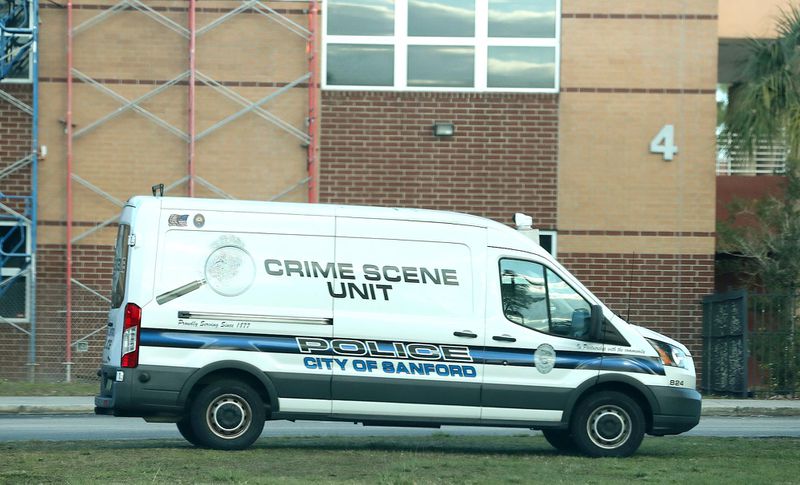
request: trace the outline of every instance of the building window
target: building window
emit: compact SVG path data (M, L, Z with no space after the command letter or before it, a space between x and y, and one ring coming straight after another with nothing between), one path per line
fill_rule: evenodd
M29 226L10 221L0 221L0 323L5 320L16 323L29 322L30 308L30 247L30 230Z
M541 247L555 258L557 255L557 233L554 231L549 231L539 230L539 243Z
M33 31L32 16L30 12L31 2L27 0L9 0L0 5L0 83L32 83L32 68L31 57L33 46Z
M324 3L323 48L324 89L408 90L413 91L493 91L558 92L560 0L331 0Z

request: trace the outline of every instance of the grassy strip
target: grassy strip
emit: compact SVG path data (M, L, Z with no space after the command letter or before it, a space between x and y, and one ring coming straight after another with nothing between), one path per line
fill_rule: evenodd
M646 439L638 453L628 459L592 459L555 453L541 436L469 437L439 434L429 437L323 437L261 439L252 449L240 452L223 452L193 448L180 440L47 443L37 442L0 444L0 483L215 483L222 482L255 483L616 483L643 481L662 483L797 483L800 458L800 439L782 438L759 439L674 437Z
M0 396L86 396L98 394L99 389L99 383L95 382L67 383L33 382L11 381L2 379L0 382Z

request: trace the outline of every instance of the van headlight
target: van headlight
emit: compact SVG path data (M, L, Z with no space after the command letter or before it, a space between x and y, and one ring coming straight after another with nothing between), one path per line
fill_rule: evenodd
M666 366L671 366L685 369L689 369L688 358L685 352L679 348L665 342L650 339L646 339L657 352L662 362Z

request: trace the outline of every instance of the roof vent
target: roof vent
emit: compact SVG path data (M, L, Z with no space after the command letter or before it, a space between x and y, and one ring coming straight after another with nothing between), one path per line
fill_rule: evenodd
M518 231L538 245L540 245L539 234L539 230L533 228L533 218L523 213L514 213L514 221L517 231Z

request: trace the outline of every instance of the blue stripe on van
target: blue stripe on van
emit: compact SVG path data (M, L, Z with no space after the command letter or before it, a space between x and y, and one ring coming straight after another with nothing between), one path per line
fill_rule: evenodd
M555 368L566 369L600 370L659 375L665 375L665 369L659 358L652 357L584 352L562 351L556 351ZM470 347L470 353L477 363L535 367L533 355L535 349L527 349L511 348L507 349Z
M294 336L270 335L247 335L212 332L177 331L173 330L141 329L140 344L146 346L177 348L228 350L287 353L300 353ZM555 368L566 369L598 370L659 375L665 375L664 366L658 358L651 357L585 352L557 351L556 356ZM535 349L468 346L469 352L475 364L535 367L533 355ZM391 342L377 342L379 349L388 350L392 349ZM332 351L328 350L314 355L333 355ZM370 357L374 358L395 358L393 357Z
M190 332L148 329L142 329L140 337L140 345L145 346L202 349L231 350L288 353L300 353L294 337L280 336L244 335Z
M666 375L665 369L663 364L659 358L653 357L633 356L615 355L603 355L602 363L600 370L649 374L656 375Z

